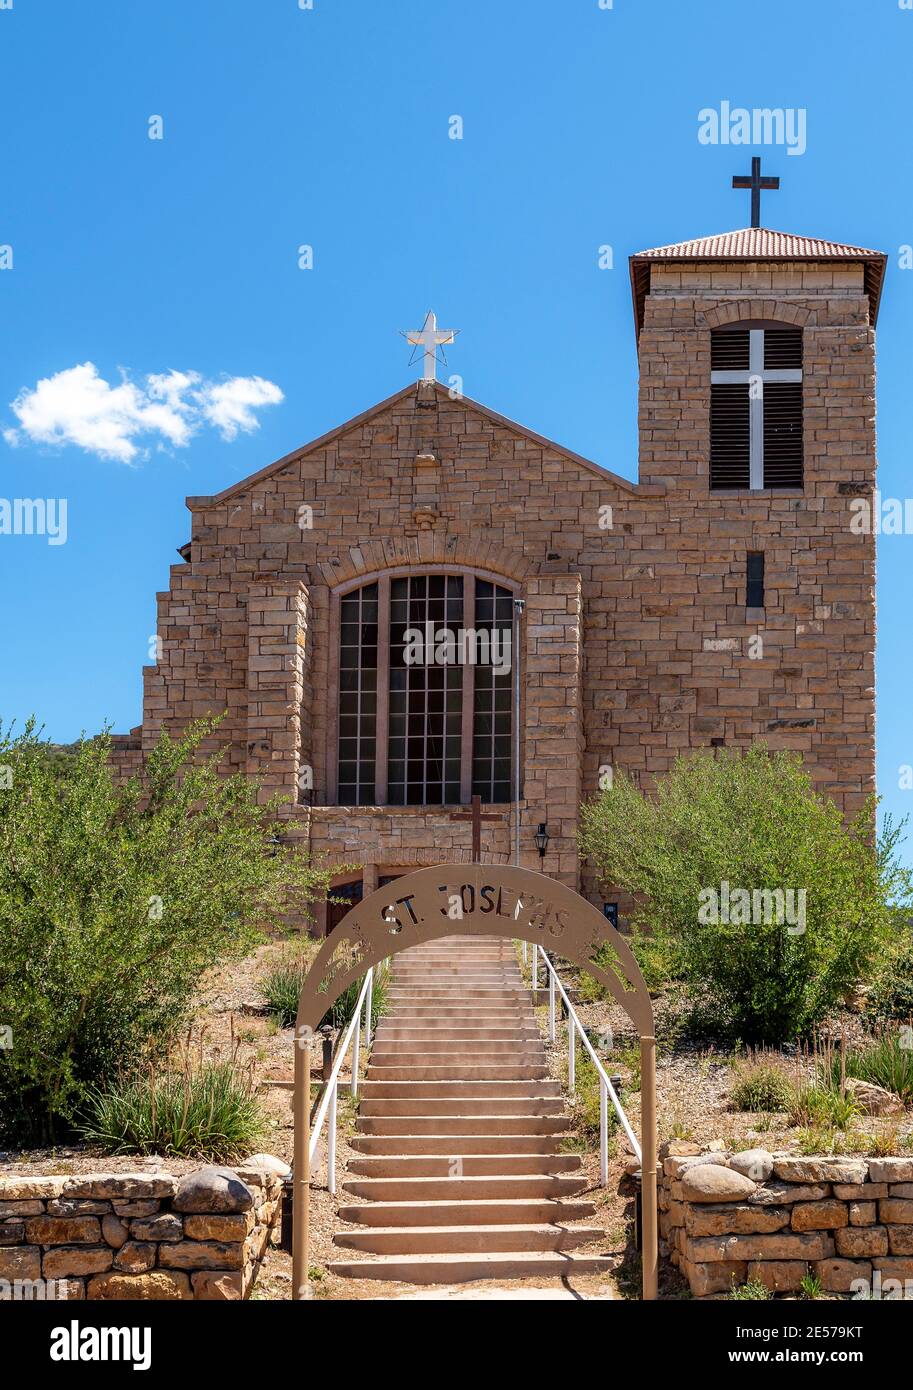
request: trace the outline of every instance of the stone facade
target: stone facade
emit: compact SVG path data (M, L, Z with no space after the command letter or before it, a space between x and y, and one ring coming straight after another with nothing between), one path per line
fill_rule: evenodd
M682 753L719 741L742 748L757 740L802 753L817 785L852 814L874 790L874 536L850 531L852 497L873 492L875 479L873 306L863 263L784 261L653 264L641 301L638 484L626 481L439 385L412 385L370 411L216 496L188 498L192 521L187 562L172 567L170 588L157 599L161 658L146 670L143 725L114 750L131 767L165 726L176 731L194 716L226 712L218 742L230 744L229 765L262 776L267 791L289 796L290 833L335 858L363 863L365 892L388 870L470 858L470 826L445 808L353 808L331 804L330 745L335 698L334 601L348 582L417 567L461 567L508 585L526 600L520 655L522 676L520 845L523 865L540 868L532 834L545 821L552 836L542 869L574 887L581 886L575 839L578 804L596 792L601 767L624 768L648 784ZM709 489L710 334L713 326L757 319L802 326L804 337L804 489L721 493ZM504 804L483 827L482 858L503 863L512 856L512 809ZM745 609L747 551L765 551L766 608Z
M257 1155L235 1168L203 1168L178 1178L163 1172L92 1174L77 1176L0 1176L0 1300L42 1296L49 1299L238 1300L249 1295L267 1245L278 1227L286 1165L268 1155Z
M724 1152L683 1153L697 1145L668 1145L659 1178L660 1233L674 1265L679 1268L697 1298L724 1295L749 1280L760 1282L776 1293L795 1293L806 1276L817 1277L824 1292L861 1298L904 1297L904 1288L913 1289L913 1160L907 1158L803 1157L776 1156L759 1149L736 1155Z

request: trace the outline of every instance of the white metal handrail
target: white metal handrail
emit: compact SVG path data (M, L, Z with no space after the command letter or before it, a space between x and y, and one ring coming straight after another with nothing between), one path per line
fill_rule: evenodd
M642 1151L610 1079L597 1055L554 967L544 950L537 944L533 945L532 968L532 988L538 989L538 960L540 953L548 972L549 998L549 1039L552 1044L556 1041L556 989L563 1001L568 1014L568 1085L571 1096L575 1093L576 1071L576 1035L578 1034L596 1069L600 1079L600 1173L602 1186L608 1185L608 1100L612 1103L627 1137L638 1160L642 1160Z
M350 1087L352 1096L357 1098L358 1089L362 1011L364 1005L365 1021L365 1046L369 1049L371 1042L371 1021L373 997L374 967L368 970L350 1021L337 1048L334 1062L312 1125L309 1144L310 1162L314 1161L317 1144L325 1122L327 1123L327 1188L332 1195L336 1193L336 1146L338 1081L340 1070L351 1046L353 1050Z

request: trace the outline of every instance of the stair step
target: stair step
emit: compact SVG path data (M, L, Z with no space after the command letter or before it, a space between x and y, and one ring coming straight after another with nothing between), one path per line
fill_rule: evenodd
M442 967L438 970L399 972L392 976L390 983L391 987L424 987L457 989L461 992L466 986L474 986L517 989L522 987L522 981L518 973L499 970L469 972Z
M358 1132L367 1135L389 1135L401 1133L405 1121L412 1135L462 1135L483 1133L490 1129L491 1134L512 1135L552 1135L565 1133L570 1127L570 1118L563 1114L513 1114L457 1115L442 1113L424 1116L404 1116L400 1114L386 1115L365 1115L363 1110L357 1121Z
M435 1115L464 1116L490 1116L521 1115L530 1116L563 1114L564 1106L562 1097L501 1097L489 1098L469 1096L430 1098L408 1097L401 1100L390 1098L366 1098L361 1102L360 1116L400 1116L431 1117Z
M556 1224L541 1223L535 1224L498 1225L371 1227L339 1231L334 1236L334 1244L375 1254L416 1254L498 1252L529 1250L563 1251L604 1239L604 1231L594 1227L568 1227Z
M576 1172L581 1168L581 1158L578 1154L465 1153L453 1153L447 1155L392 1153L384 1155L371 1155L350 1159L347 1166L347 1174L372 1178L414 1178L497 1177L548 1175Z
M375 1080L534 1080L546 1078L548 1073L545 1063L523 1065L519 1064L490 1066L454 1061L439 1065L391 1065L377 1066L372 1061L367 1068L367 1078Z
M397 1044L379 1043L372 1050L370 1062L371 1066L420 1065L424 1059L436 1065L451 1059L459 1064L502 1065L511 1057L523 1065L544 1063L546 1055L544 1046L539 1038L526 1041L508 1042L491 1041L483 1043L471 1039L459 1044L448 1040L427 1043L401 1042Z
M361 1092L364 1098L372 1100L380 1098L397 1099L424 1097L435 1099L450 1097L493 1099L500 1097L531 1098L551 1098L560 1097L562 1093L560 1083L550 1078L534 1082L524 1081L492 1081L472 1083L457 1081L433 1082L409 1082L362 1081Z
M427 1024L421 1027L391 1020L378 1026L375 1035L375 1046L385 1043L459 1044L473 1041L482 1042L505 1042L513 1045L541 1041L541 1034L535 1028L485 1027L474 1028L449 1025L445 1022L437 1025Z
M560 1152L560 1139L547 1135L527 1135L480 1132L460 1135L441 1133L391 1133L381 1135L355 1134L349 1141L351 1148L357 1152L370 1155L403 1155L532 1154L556 1154Z
M447 1004L439 1006L422 1004L397 1008L395 1012L385 1013L386 1019L396 1019L396 1023L409 1023L411 1019L423 1024L425 1019L433 1019L437 1022L448 1023L464 1020L464 1024L496 1022L500 1024L513 1023L518 1019L526 1023L535 1023L535 1016L531 1006L527 1009L501 1009L494 1006L482 1005L475 1009L469 1004Z
M523 978L517 967L509 963L492 961L455 965L451 962L417 963L408 968L404 967L392 970L388 981L394 985L404 980L437 980L451 988L462 988L466 981L491 978L500 981L508 981L511 985L522 986Z
M455 998L460 1001L469 999L484 1002L499 1002L513 1005L525 995L528 996L529 991L519 986L512 988L479 985L456 989L447 989L414 985L394 985L388 990L388 997L392 1004L400 1001L405 1003L439 999L442 1003L452 1003Z
M532 1175L518 1174L507 1176L445 1177L354 1177L345 1179L342 1186L345 1193L375 1201L464 1200L475 1202L487 1198L510 1197L554 1197L577 1194L587 1188L587 1178L552 1175Z
M387 1201L341 1206L336 1213L340 1220L354 1225L386 1228L451 1226L466 1223L481 1225L547 1224L568 1222L591 1217L596 1209L595 1204L587 1200L527 1199L485 1199L469 1204L462 1202L428 1200L412 1201Z
M378 1256L372 1259L331 1262L328 1267L334 1274L359 1279L374 1279L419 1284L466 1282L481 1279L497 1279L570 1277L600 1272L611 1273L617 1263L611 1258L557 1252L535 1251L508 1251L504 1252L481 1252L469 1255L451 1254L429 1254L411 1258L401 1255Z

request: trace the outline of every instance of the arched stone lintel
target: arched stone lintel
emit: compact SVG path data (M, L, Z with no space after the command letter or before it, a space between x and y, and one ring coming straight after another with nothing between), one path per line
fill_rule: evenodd
M707 327L712 328L720 327L744 320L763 320L801 327L808 326L814 314L811 308L781 299L752 299L728 301L704 311L704 320Z
M423 532L419 536L395 541L388 539L371 540L320 566L324 578L331 589L336 589L350 581L368 577L391 569L431 567L451 565L461 568L486 571L508 578L519 584L528 576L539 573L539 565L523 554L477 537L447 535L436 532Z

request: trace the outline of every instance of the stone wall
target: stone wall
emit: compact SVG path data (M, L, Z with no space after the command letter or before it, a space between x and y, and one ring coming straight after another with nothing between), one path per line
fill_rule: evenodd
M817 1276L825 1292L859 1297L888 1296L888 1280L913 1281L913 1158L798 1157L772 1154L766 1151L682 1153L690 1145L670 1145L663 1161L659 1184L660 1230L672 1263L683 1273L696 1297L723 1295L751 1278L775 1292L794 1293L806 1275Z
M75 1176L0 1176L0 1298L227 1300L242 1299L249 1294L268 1243L279 1222L285 1164L268 1155L257 1155L235 1168L204 1167L177 1178L166 1173L98 1173Z

